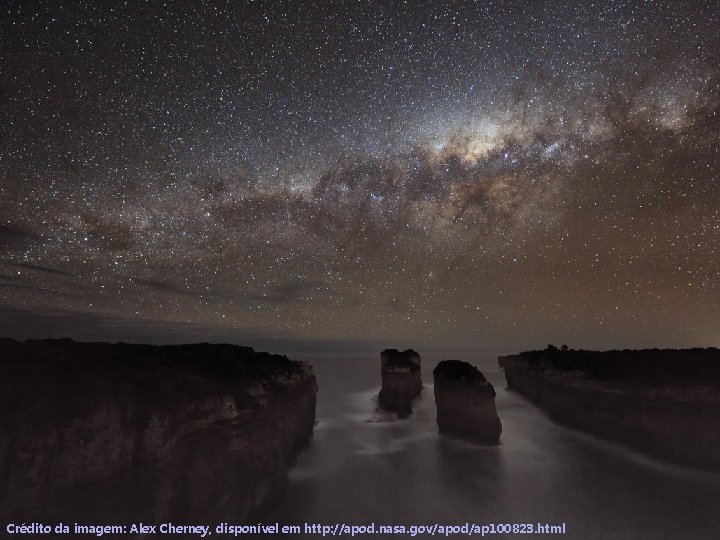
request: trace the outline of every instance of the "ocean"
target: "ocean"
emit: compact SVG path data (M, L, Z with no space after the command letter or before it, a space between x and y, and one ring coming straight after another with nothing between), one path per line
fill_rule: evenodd
M504 428L499 446L480 446L438 434L431 373L435 363L423 365L424 388L409 418L401 419L377 409L377 395L380 388L379 358L312 360L319 386L316 428L310 445L300 453L281 502L267 517L283 524L309 524L371 526L395 526L406 527L459 525L496 526L495 531L517 530L493 537L529 537L518 532L545 526L564 526L565 538L610 539L716 539L720 537L720 474L666 464L616 444L558 425L521 395L506 388L504 375L493 358L474 362L495 387L497 409Z

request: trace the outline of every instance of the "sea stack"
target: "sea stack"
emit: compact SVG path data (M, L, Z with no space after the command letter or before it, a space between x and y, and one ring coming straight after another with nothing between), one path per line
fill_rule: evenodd
M439 363L433 371L434 381L434 391L437 410L437 423L441 433L453 434L480 442L491 444L498 442L502 431L502 426L496 410L494 388L477 368L466 362L455 360L446 360Z
M421 370L421 359L419 354L411 349L400 352L396 349L387 349L381 352L381 366L382 388L379 395L379 403L382 408L404 415L410 414L412 410L411 404L413 399L418 396L422 389Z

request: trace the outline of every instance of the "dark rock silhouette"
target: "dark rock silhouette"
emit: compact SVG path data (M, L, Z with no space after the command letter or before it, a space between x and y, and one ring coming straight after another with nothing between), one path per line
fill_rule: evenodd
M162 346L73 342L69 340L27 341L0 340L0 515L15 520L81 519L110 523L126 520L159 523L164 519L213 521L232 518L235 522L249 519L281 493L297 450L308 442L314 426L317 385L311 365L239 346L205 344Z
M504 368L508 387L518 391L539 405L556 421L620 442L654 456L702 468L720 469L720 350L714 349L591 351L560 349L549 346L546 350L525 352L518 355L499 357L499 364Z
M496 410L494 388L477 368L466 362L455 360L446 360L439 363L433 371L435 400L437 409L437 422L441 433L452 434L486 443L497 443L502 431L502 426Z
M384 409L396 412L401 415L409 415L412 411L412 400L419 395L422 389L421 370L421 359L419 354L411 349L400 352L396 349L387 349L381 352L381 369L382 387L378 397L379 404Z

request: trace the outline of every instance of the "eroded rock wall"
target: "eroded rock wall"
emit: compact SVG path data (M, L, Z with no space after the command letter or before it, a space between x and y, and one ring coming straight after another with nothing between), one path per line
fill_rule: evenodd
M61 519L127 519L157 522L162 519L248 519L281 494L296 453L312 436L317 388L312 368L307 364L237 346L208 344L158 347L121 344L81 344L62 339L21 343L0 339L0 508L5 517L16 520Z
M623 378L622 373L604 377L596 376L570 357L564 360L564 370L558 363L554 366L538 355L533 361L520 355L500 357L499 362L504 369L508 387L521 393L537 404L555 420L568 426L599 435L635 448L653 456L701 468L720 469L720 394L713 378L697 379L687 372L693 369L692 363L684 362L682 351L677 351L678 367L665 370L678 369L683 372L674 378L682 382L674 384L671 374L649 376L649 382L642 379L641 373ZM646 351L641 351L651 363L653 357ZM595 372L602 373L603 369L595 366ZM670 366L669 356L662 361ZM632 357L626 350L624 355Z

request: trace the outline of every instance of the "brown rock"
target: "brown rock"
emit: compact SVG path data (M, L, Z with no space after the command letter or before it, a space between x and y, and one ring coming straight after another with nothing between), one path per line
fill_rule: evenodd
M441 433L453 434L486 443L497 443L502 431L502 426L495 407L495 390L478 369L466 362L455 360L447 360L439 363L433 371L434 381L434 391L437 410L437 422Z
M422 389L421 370L421 360L420 355L411 349L400 352L396 349L386 349L381 354L381 366L382 388L379 395L379 404L384 409L397 412L402 415L406 415L412 412L412 400L419 395Z
M515 355L499 357L499 363L504 369L508 387L521 393L537 404L557 422L619 442L653 456L705 469L720 470L720 350L714 348L677 350L667 349L592 351L561 349L550 346L545 350L529 351Z
M15 520L81 519L109 523L120 519L160 523L163 519L247 520L281 493L298 448L307 443L313 432L317 386L311 365L256 351L246 347L207 344L163 346L93 343L76 343L69 340L27 341L0 340L0 515Z

